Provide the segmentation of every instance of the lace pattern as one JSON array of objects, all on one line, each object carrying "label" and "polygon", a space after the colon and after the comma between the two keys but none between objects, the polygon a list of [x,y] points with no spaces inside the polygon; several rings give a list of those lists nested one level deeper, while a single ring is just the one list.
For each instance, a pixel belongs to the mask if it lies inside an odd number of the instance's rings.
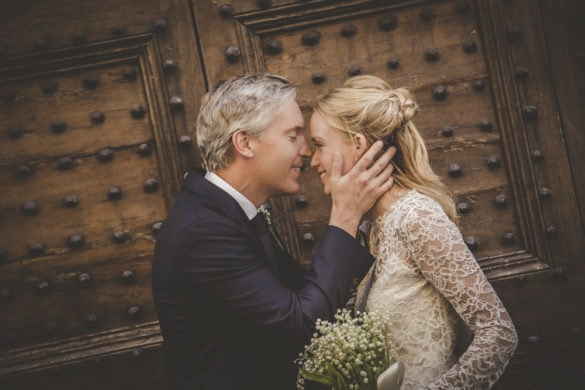
[{"label": "lace pattern", "polygon": [[[396,358],[404,363],[406,368],[403,389],[488,389],[496,382],[503,372],[517,345],[517,334],[508,313],[464,242],[459,229],[446,215],[438,204],[423,194],[411,190],[396,202],[386,214],[373,221],[370,236],[371,251],[377,260],[373,284],[367,299],[367,310],[389,313],[390,321],[389,339]],[[473,339],[461,356],[457,349],[466,328],[472,332]]]}]

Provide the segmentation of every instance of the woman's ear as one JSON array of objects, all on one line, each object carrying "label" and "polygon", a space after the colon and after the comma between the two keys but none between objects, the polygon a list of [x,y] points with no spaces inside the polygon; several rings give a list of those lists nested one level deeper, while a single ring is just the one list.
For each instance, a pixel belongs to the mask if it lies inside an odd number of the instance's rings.
[{"label": "woman's ear", "polygon": [[238,130],[232,134],[232,143],[234,147],[234,151],[236,155],[239,155],[247,158],[251,158],[254,156],[250,135],[246,132],[242,130]]},{"label": "woman's ear", "polygon": [[368,148],[367,141],[366,143],[366,139],[362,134],[358,134],[354,136],[355,158],[356,161],[360,159],[363,154],[365,153]]}]

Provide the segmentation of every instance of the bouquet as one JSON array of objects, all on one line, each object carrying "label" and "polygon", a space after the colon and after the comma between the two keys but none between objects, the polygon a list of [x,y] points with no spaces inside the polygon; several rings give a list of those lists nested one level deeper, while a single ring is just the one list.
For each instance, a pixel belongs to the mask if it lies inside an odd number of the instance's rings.
[{"label": "bouquet", "polygon": [[330,386],[336,390],[358,390],[377,389],[377,378],[390,365],[387,337],[387,328],[389,324],[383,316],[372,313],[363,313],[357,312],[353,318],[347,308],[336,312],[334,323],[322,320],[317,320],[316,327],[316,333],[295,362],[300,366],[297,381],[297,389],[304,390],[305,380],[315,381]]}]

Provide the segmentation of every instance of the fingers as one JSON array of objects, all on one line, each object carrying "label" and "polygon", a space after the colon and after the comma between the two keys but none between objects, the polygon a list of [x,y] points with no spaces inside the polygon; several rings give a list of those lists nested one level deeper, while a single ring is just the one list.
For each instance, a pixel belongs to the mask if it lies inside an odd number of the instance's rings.
[{"label": "fingers", "polygon": [[355,236],[355,229],[361,217],[372,207],[382,194],[390,190],[393,184],[392,174],[394,167],[390,162],[396,151],[394,147],[383,153],[378,159],[374,160],[382,147],[382,142],[376,142],[361,158],[346,175],[342,175],[343,160],[341,154],[337,153],[333,154],[330,176],[330,186],[333,203],[330,220],[330,224],[340,227]]},{"label": "fingers", "polygon": [[387,150],[374,162],[375,157],[381,149],[383,145],[382,141],[376,141],[364,154],[358,161],[355,166],[358,171],[372,170],[375,176],[381,172],[395,155],[396,151],[396,147],[391,147]]},{"label": "fingers", "polygon": [[391,147],[373,163],[371,167],[364,172],[367,177],[367,182],[373,195],[377,197],[390,190],[393,184],[393,179],[392,174],[395,166],[390,162],[396,152],[396,148]]},{"label": "fingers", "polygon": [[330,181],[335,182],[339,180],[342,174],[343,160],[341,153],[339,151],[335,151],[333,155],[332,160],[330,176]]},{"label": "fingers", "polygon": [[377,185],[376,190],[381,194],[385,193],[385,192],[389,191],[392,186],[393,182],[392,171],[393,173],[394,167],[392,164],[388,164],[384,169],[375,179],[372,184],[375,186]]},{"label": "fingers", "polygon": [[363,155],[354,166],[358,171],[365,171],[372,163],[376,155],[381,149],[383,145],[382,141],[376,141]]},{"label": "fingers", "polygon": [[375,156],[380,150],[383,145],[381,141],[378,141],[372,145],[354,166],[350,172],[350,174],[356,175],[362,175],[364,172],[366,176],[361,176],[368,180],[374,179],[387,169],[390,165],[391,168],[390,173],[391,174],[393,167],[390,163],[396,152],[396,147],[391,147],[387,150],[375,161],[374,160]]},{"label": "fingers", "polygon": [[371,171],[372,175],[375,176],[379,175],[388,165],[393,166],[389,163],[394,156],[396,152],[396,147],[391,147],[383,153],[372,165],[368,170]]}]

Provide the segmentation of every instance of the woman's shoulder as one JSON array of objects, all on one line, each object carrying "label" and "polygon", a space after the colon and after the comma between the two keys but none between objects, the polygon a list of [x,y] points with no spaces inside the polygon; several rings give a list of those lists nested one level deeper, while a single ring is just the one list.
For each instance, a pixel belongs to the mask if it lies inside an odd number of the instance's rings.
[{"label": "woman's shoulder", "polygon": [[451,225],[451,221],[444,211],[439,203],[430,197],[414,189],[410,189],[394,203],[391,209],[383,215],[383,220],[377,222],[388,228],[393,228],[402,231],[420,230],[431,229],[437,226]]},{"label": "woman's shoulder", "polygon": [[396,202],[395,207],[396,211],[412,217],[420,216],[421,214],[426,215],[430,213],[435,214],[437,213],[444,214],[443,210],[439,203],[430,197],[414,189],[410,189],[403,197]]}]

